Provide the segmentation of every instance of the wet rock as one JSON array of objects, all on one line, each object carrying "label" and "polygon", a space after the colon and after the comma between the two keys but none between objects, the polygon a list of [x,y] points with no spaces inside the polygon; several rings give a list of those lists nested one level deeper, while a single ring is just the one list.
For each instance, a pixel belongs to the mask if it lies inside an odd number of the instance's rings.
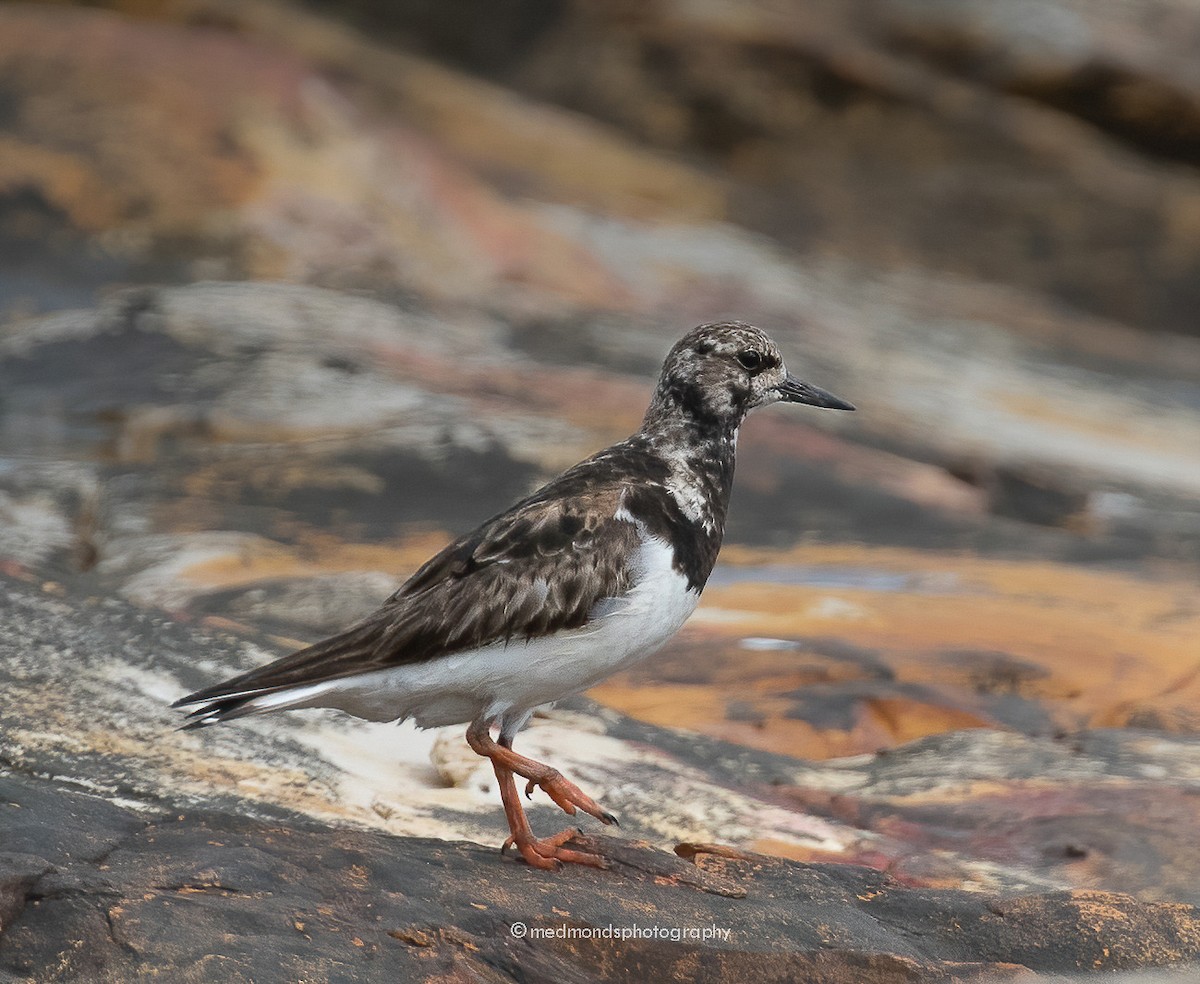
[{"label": "wet rock", "polygon": [[[320,827],[301,821],[268,823],[225,813],[160,810],[136,813],[31,778],[0,777],[7,840],[24,853],[0,858],[8,918],[0,928],[0,968],[28,979],[128,980],[145,974],[183,974],[195,981],[284,976],[433,976],[450,973],[472,979],[529,981],[671,979],[685,972],[693,980],[772,980],[800,975],[831,981],[957,980],[1020,966],[1037,970],[1090,970],[1178,964],[1200,958],[1200,914],[1190,906],[1141,903],[1127,896],[1091,892],[995,895],[904,887],[881,873],[849,865],[807,865],[751,854],[735,858],[698,852],[689,862],[630,840],[583,837],[582,847],[607,852],[611,866],[604,872],[575,867],[548,875],[474,845]],[[89,816],[89,842],[79,843],[28,821],[51,811],[57,816]]]},{"label": "wet rock", "polygon": [[[512,501],[548,475],[636,427],[649,384],[613,373],[514,360],[503,324],[440,319],[425,311],[302,286],[207,284],[175,289],[143,289],[120,293],[98,308],[26,320],[9,328],[0,347],[0,437],[11,462],[0,475],[11,508],[50,508],[39,522],[56,533],[12,546],[12,556],[55,560],[126,579],[137,573],[135,544],[162,545],[165,534],[190,538],[210,530],[253,534],[344,566],[329,556],[330,536],[357,544],[386,542],[435,529],[462,530]],[[730,543],[778,546],[802,538],[827,543],[853,539],[918,547],[973,548],[1077,560],[1185,555],[1200,535],[1194,504],[1183,496],[1196,479],[1175,446],[1186,436],[1190,410],[1181,404],[1163,425],[1158,464],[1085,523],[1057,532],[988,519],[986,492],[947,475],[943,469],[815,429],[836,424],[767,414],[747,426],[729,529]],[[1077,444],[1068,427],[1030,456],[1079,452],[1075,465],[1061,464],[1054,486],[1072,490],[1024,519],[1061,518],[1087,487],[1131,480],[1125,459],[1093,441]],[[1040,417],[1010,424],[995,453],[1012,438],[1047,436]],[[965,392],[956,418],[984,420],[990,411],[976,390]],[[236,586],[221,582],[170,588],[173,606],[189,595]],[[1046,474],[1032,462],[989,466],[995,474]],[[254,572],[277,578],[290,572],[278,566]],[[1127,404],[1106,407],[1110,416],[1133,411]],[[1162,491],[1167,480],[1179,482],[1179,494]],[[1012,385],[1035,386],[1032,378],[1014,377]]]},{"label": "wet rock", "polygon": [[998,88],[1033,98],[1098,126],[1118,140],[1152,157],[1193,161],[1200,150],[1197,107],[1200,85],[1187,54],[1200,36],[1194,10],[1174,0],[1147,0],[1124,8],[1091,8],[1066,2],[1043,2],[1018,12],[980,3],[952,3],[924,0],[900,0],[887,5],[893,17],[888,29],[897,45],[919,53],[957,75],[979,78]]},{"label": "wet rock", "polygon": [[[269,651],[310,640],[360,616],[456,533],[503,507],[545,477],[634,427],[649,383],[601,370],[542,365],[511,354],[503,324],[440,319],[422,310],[308,287],[244,283],[118,293],[100,307],[14,323],[0,342],[1,508],[23,520],[0,531],[4,556],[46,580],[101,598],[113,594],[256,639]],[[1007,727],[1031,735],[1126,724],[1196,734],[1189,641],[1196,631],[1191,567],[1155,563],[1187,552],[1188,536],[1145,525],[1187,517],[1186,505],[1126,512],[1086,530],[1044,528],[999,519],[955,494],[944,470],[766,413],[746,427],[727,545],[689,631],[649,663],[602,685],[594,695],[627,714],[767,750],[818,758],[871,752],[949,729]],[[862,538],[912,545],[905,551],[837,542]],[[1122,558],[1120,570],[1078,564],[1096,556]],[[980,548],[980,557],[929,550],[934,546]],[[215,670],[180,684],[181,691],[213,681]],[[360,787],[363,809],[377,801]]]},{"label": "wet rock", "polygon": [[[636,16],[582,0],[537,16],[535,28],[502,61],[446,44],[429,21],[421,39],[435,50],[530,94],[586,111],[665,148],[705,156],[732,177],[734,218],[799,247],[944,269],[1038,290],[1110,318],[1195,334],[1196,283],[1197,211],[1199,184],[1178,162],[1195,163],[1200,145],[1200,85],[1191,56],[1200,22],[1187,0],[1146,0],[1114,7],[1045,0],[1018,5],[910,0],[812,3],[797,11],[762,1],[717,7],[702,3],[642,3]],[[375,23],[386,27],[390,19],[377,9]]]},{"label": "wet rock", "polygon": [[[714,843],[801,860],[853,862],[891,871],[910,886],[969,887],[992,893],[1080,889],[1135,892],[1143,900],[1182,899],[1195,903],[1200,859],[1177,831],[1195,823],[1195,788],[1200,781],[1200,739],[1116,730],[1045,739],[983,729],[933,736],[880,755],[819,761],[768,752],[645,724],[583,701],[535,719],[519,740],[521,751],[559,766],[620,816],[622,837],[641,838],[667,850],[678,842]],[[272,824],[348,825],[398,837],[450,837],[497,847],[505,828],[490,768],[467,749],[459,727],[430,732],[358,721],[333,712],[299,712],[196,732],[177,732],[180,716],[167,705],[182,693],[265,660],[269,638],[250,645],[230,621],[191,626],[111,600],[78,599],[27,574],[0,576],[6,632],[0,635],[0,767],[11,776],[38,777],[47,800],[31,799],[5,823],[5,851],[28,854],[21,838],[37,836],[49,813],[62,851],[101,856],[113,846],[102,807],[57,813],[51,803],[56,790],[92,792],[112,804],[155,816],[194,811],[233,813]],[[563,824],[561,814],[538,795],[529,806],[535,828],[549,833]]]},{"label": "wet rock", "polygon": [[[654,209],[711,216],[721,213],[720,185],[696,172],[639,150],[627,139],[566,113],[543,108],[533,121],[501,91],[411,57],[370,49],[341,30],[314,31],[311,16],[284,8],[229,8],[206,18],[224,27],[151,23],[106,11],[28,7],[0,11],[0,71],[10,108],[0,123],[6,151],[0,166],[0,210],[17,218],[0,233],[0,250],[17,254],[31,241],[44,261],[5,268],[5,297],[56,307],[112,279],[170,282],[216,276],[286,278],[411,291],[430,297],[483,297],[507,283],[549,288],[563,300],[599,303],[622,290],[589,256],[455,160],[458,142],[500,165],[506,145],[537,185],[563,185],[616,204],[630,197]],[[385,100],[402,105],[403,121],[382,118],[372,99],[334,80],[342,61],[351,78],[381,86]],[[256,16],[294,36],[272,39],[252,29]],[[67,272],[85,268],[82,284],[49,269],[62,259]]]},{"label": "wet rock", "polygon": [[[817,757],[867,753],[954,727],[1007,727],[1032,735],[1127,724],[1196,735],[1192,637],[1200,628],[1189,574],[1162,579],[1128,571],[1027,561],[921,555],[831,547],[800,547],[789,556],[727,549],[725,563],[715,571],[702,604],[682,634],[645,662],[599,685],[592,694],[608,705],[663,726],[689,728],[751,746]],[[727,713],[730,698],[738,701],[738,715]]]},{"label": "wet rock", "polygon": [[309,578],[292,578],[280,581],[257,580],[251,587],[218,590],[191,600],[190,609],[194,614],[234,618],[246,624],[294,632],[298,628],[313,636],[330,635],[368,615],[395,590],[395,577],[382,572],[319,575]]},{"label": "wet rock", "polygon": [[827,768],[798,770],[790,794],[814,812],[903,840],[917,849],[891,871],[909,870],[922,881],[931,876],[928,861],[942,849],[1023,864],[1040,876],[1073,884],[1117,885],[1144,898],[1200,900],[1195,885],[1198,858],[1192,846],[1176,837],[1185,816],[1193,814],[1199,746],[1194,738],[1178,745],[1152,732],[1106,730],[1056,738],[1028,739],[983,730],[928,738],[882,756],[827,763]]},{"label": "wet rock", "polygon": [[[19,793],[35,829],[59,815],[78,868],[12,845],[0,885],[0,917],[45,932],[6,967],[58,955],[70,935],[97,945],[62,958],[80,978],[130,976],[144,951],[179,973],[220,973],[216,946],[154,950],[181,911],[215,934],[250,927],[271,945],[237,942],[237,973],[255,977],[260,951],[302,964],[315,942],[341,949],[313,972],[342,977],[399,947],[431,976],[634,974],[626,960],[684,975],[697,955],[653,946],[506,949],[429,888],[420,920],[370,930],[374,898],[411,874],[403,867],[334,870],[328,899],[292,866],[271,883],[271,845],[308,830],[374,858],[410,849],[413,864],[481,883],[490,855],[419,839],[441,835],[495,846],[504,827],[490,776],[453,731],[430,735],[313,712],[182,736],[168,701],[354,618],[446,541],[549,475],[636,427],[659,357],[686,326],[730,314],[770,326],[796,370],[862,405],[852,420],[763,414],[745,428],[726,553],[687,636],[595,695],[643,722],[582,702],[537,719],[520,741],[602,795],[635,840],[721,842],[727,852],[687,873],[673,859],[626,844],[630,884],[678,879],[707,901],[753,897],[752,871],[843,895],[823,950],[780,956],[776,976],[966,977],[1017,962],[1170,960],[1189,953],[1150,902],[1196,899],[1197,857],[1178,831],[1195,827],[1197,464],[1199,349],[1145,327],[1189,329],[1196,284],[1196,177],[1178,163],[1190,152],[1192,11],[1170,0],[1100,10],[1070,4],[816,3],[781,20],[768,5],[643,4],[633,19],[600,5],[565,3],[532,11],[523,38],[486,31],[504,51],[483,67],[527,95],[437,65],[306,10],[248,0],[192,0],[123,12],[27,7],[0,8],[0,293],[12,315],[0,333],[0,690],[0,758],[20,782],[46,783],[49,799]],[[932,923],[906,921],[931,895],[895,893],[896,919],[819,868],[735,859],[746,851],[883,868],[910,890],[977,889],[974,902],[946,894]],[[62,792],[92,791],[144,822],[110,887],[97,859],[112,847],[100,807],[55,805]],[[1016,897],[1048,935],[1006,937],[972,905]],[[92,295],[112,280],[264,277],[303,283],[213,283]],[[761,952],[709,952],[698,964],[754,978]],[[620,125],[624,134],[529,97],[559,98]],[[247,851],[226,881],[216,845],[236,838]],[[857,938],[879,941],[846,972],[840,960]],[[1119,917],[1150,943],[1137,956],[1114,927]],[[563,822],[543,800],[531,812],[539,832]],[[298,908],[277,940],[273,898]],[[860,873],[865,893],[894,891],[881,876]],[[778,931],[815,948],[808,923]],[[1059,894],[1132,891],[1138,901]],[[1151,46],[1150,13],[1173,25]],[[94,843],[73,818],[95,815]],[[947,937],[951,912],[971,940]],[[353,875],[380,892],[348,893]]]},{"label": "wet rock", "polygon": [[[848,17],[840,4],[820,4],[780,26],[768,6],[743,4],[737,17],[702,7],[649,5],[632,23],[577,4],[548,15],[509,80],[533,92],[540,77],[579,85],[661,121],[679,113],[750,119],[758,136],[733,135],[718,179],[633,143],[613,130],[427,62],[299,8],[204,0],[180,24],[151,23],[108,11],[29,7],[0,10],[0,68],[15,107],[2,126],[11,150],[0,165],[3,194],[38,200],[92,246],[128,266],[166,256],[170,271],[146,278],[265,277],[369,290],[408,309],[444,312],[425,321],[428,345],[451,335],[462,354],[485,338],[530,355],[525,365],[456,380],[444,361],[424,387],[380,387],[371,351],[329,351],[302,368],[286,358],[256,360],[266,379],[228,381],[243,410],[213,419],[184,407],[123,407],[116,455],[146,459],[156,443],[241,434],[249,416],[306,427],[343,426],[365,403],[342,396],[357,391],[397,414],[424,391],[481,390],[501,399],[542,399],[541,408],[591,426],[601,444],[635,424],[644,388],[579,406],[576,377],[555,387],[563,357],[646,376],[683,326],[729,314],[768,324],[812,378],[870,401],[853,422],[819,419],[760,432],[759,458],[824,453],[832,474],[814,476],[788,461],[760,480],[770,493],[794,482],[803,497],[768,496],[777,520],[757,537],[776,537],[805,520],[834,532],[972,546],[987,496],[945,473],[965,452],[1020,475],[1049,467],[1070,493],[1132,495],[1119,535],[1073,541],[1080,556],[1110,558],[1194,547],[1200,534],[1193,504],[1200,481],[1194,462],[1196,349],[1181,339],[1144,333],[1152,306],[1191,311],[1194,189],[1178,169],[1127,161],[1092,138],[977,80],[967,83],[887,36],[901,19],[953,20],[944,6],[869,4],[882,18]],[[326,304],[313,321],[337,337],[365,306]],[[203,120],[146,146],[146,121]],[[800,514],[795,501],[854,505],[853,523],[827,513]],[[157,340],[114,332],[136,367]],[[772,516],[751,485],[740,485],[751,512]],[[723,221],[731,217],[778,233],[774,242]],[[217,88],[196,81],[216,63],[224,74]],[[171,5],[154,7],[162,18],[185,17]],[[692,147],[688,124],[672,146]],[[136,318],[175,317],[148,308]]]},{"label": "wet rock", "polygon": [[953,472],[973,485],[981,487],[986,495],[988,508],[996,515],[1039,525],[1071,527],[1085,530],[1092,522],[1091,496],[1077,488],[1072,488],[1070,479],[1055,475],[1048,469],[1034,470],[1002,466],[989,467],[976,464],[951,468]]},{"label": "wet rock", "polygon": [[[0,644],[0,684],[7,698],[0,705],[0,761],[23,774],[51,775],[68,787],[99,791],[115,801],[225,809],[233,802],[241,812],[273,819],[302,812],[324,821],[346,821],[404,835],[444,835],[497,844],[505,827],[492,773],[465,745],[462,727],[428,732],[387,724],[372,724],[327,711],[257,719],[241,727],[181,733],[182,716],[168,705],[181,694],[261,661],[281,644],[224,618],[193,626],[110,599],[77,600],[60,586],[53,591],[27,573],[3,577],[3,607],[8,633]],[[858,839],[856,832],[764,810],[761,797],[749,789],[740,792],[693,760],[684,766],[649,743],[610,737],[605,717],[593,708],[538,718],[521,738],[524,752],[552,760],[602,796],[621,817],[623,832],[669,843],[674,839],[710,841],[723,836],[799,839],[836,849]],[[531,804],[533,823],[547,829],[559,822],[558,811],[540,798]]]}]

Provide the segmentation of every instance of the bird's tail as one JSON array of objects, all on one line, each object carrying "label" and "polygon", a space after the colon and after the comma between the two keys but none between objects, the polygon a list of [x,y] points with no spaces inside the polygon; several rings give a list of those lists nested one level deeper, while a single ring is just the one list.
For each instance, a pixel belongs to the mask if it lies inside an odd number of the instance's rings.
[{"label": "bird's tail", "polygon": [[183,729],[191,730],[250,715],[311,705],[336,680],[352,673],[362,672],[363,665],[375,651],[380,632],[379,623],[366,620],[341,633],[261,667],[185,696],[171,705],[177,708],[194,706]]}]

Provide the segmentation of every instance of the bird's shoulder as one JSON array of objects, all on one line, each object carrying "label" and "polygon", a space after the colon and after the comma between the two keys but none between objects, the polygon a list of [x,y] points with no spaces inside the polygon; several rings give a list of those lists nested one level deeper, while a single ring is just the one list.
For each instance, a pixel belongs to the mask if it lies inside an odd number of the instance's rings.
[{"label": "bird's shoulder", "polygon": [[655,468],[652,457],[627,442],[607,449],[570,468],[549,483],[446,546],[413,574],[389,600],[396,601],[421,594],[444,582],[462,580],[489,568],[504,567],[512,577],[529,576],[535,578],[548,574],[555,564],[569,557],[583,554],[614,558],[636,544],[636,524],[621,505],[630,488],[646,483],[660,484],[666,474],[665,467]]}]

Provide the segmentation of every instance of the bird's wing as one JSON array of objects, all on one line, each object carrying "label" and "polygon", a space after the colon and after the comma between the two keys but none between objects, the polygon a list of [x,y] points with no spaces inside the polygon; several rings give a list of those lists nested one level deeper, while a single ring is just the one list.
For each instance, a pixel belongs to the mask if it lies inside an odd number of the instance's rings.
[{"label": "bird's wing", "polygon": [[387,623],[378,647],[384,666],[415,662],[453,652],[516,639],[525,640],[585,625],[593,608],[602,600],[622,595],[630,586],[631,568],[640,540],[635,524],[615,517],[619,498],[614,494],[528,502],[502,515],[439,553],[415,573],[379,611]]},{"label": "bird's wing", "polygon": [[613,485],[580,493],[577,487],[560,491],[551,485],[447,546],[421,568],[375,612],[345,631],[263,667],[183,698],[178,705],[323,681],[426,660],[495,643],[525,640],[585,625],[598,602],[621,595],[630,588],[640,535],[634,523],[617,517],[621,488]]}]

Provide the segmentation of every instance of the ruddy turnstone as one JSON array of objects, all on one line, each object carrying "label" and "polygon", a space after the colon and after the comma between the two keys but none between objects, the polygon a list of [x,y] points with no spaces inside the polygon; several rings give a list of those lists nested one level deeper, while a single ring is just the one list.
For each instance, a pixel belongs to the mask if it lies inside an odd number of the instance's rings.
[{"label": "ruddy turnstone", "polygon": [[555,769],[513,751],[513,739],[537,708],[586,689],[657,650],[679,629],[694,609],[719,552],[731,489],[739,427],[750,410],[781,401],[852,411],[854,406],[790,374],[769,335],[746,323],[703,324],[683,337],[670,351],[639,431],[585,460],[432,557],[372,614],[339,634],[262,667],[184,697],[173,706],[195,705],[189,729],[255,714],[306,707],[333,707],[372,721],[411,720],[424,729],[468,722],[467,741],[474,751],[492,761],[511,834],[508,840],[532,867],[554,868],[558,860],[604,866],[602,857],[568,847],[574,828],[538,840],[521,806],[514,775],[527,781],[526,796],[539,786],[569,815],[580,809],[609,825],[617,820]]}]

